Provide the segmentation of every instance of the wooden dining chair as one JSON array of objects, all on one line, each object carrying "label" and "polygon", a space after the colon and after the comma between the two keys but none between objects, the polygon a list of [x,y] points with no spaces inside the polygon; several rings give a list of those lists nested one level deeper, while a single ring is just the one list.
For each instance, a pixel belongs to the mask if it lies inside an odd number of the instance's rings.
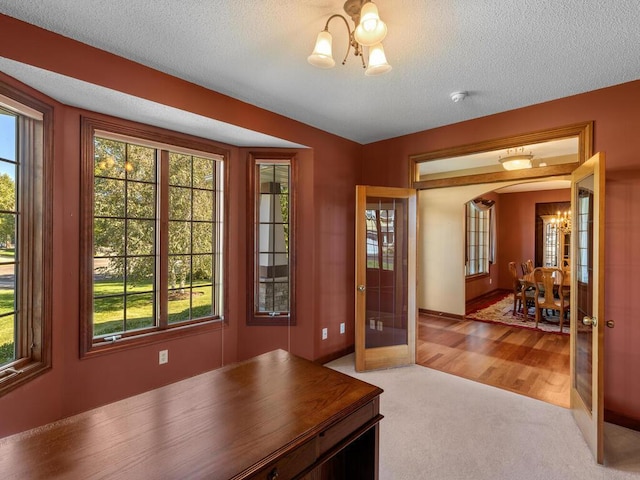
[{"label": "wooden dining chair", "polygon": [[533,304],[535,292],[534,289],[526,288],[521,282],[517,272],[516,262],[509,262],[508,267],[512,277],[513,287],[513,315],[515,316],[517,312],[522,308],[526,319],[526,310],[530,304]]},{"label": "wooden dining chair", "polygon": [[[564,274],[562,269],[554,267],[536,267],[533,271],[535,294],[535,305],[536,309],[535,316],[535,327],[537,328],[543,308],[559,312],[559,323],[560,333],[562,331],[565,313],[569,311],[570,304],[568,299],[564,296],[563,287]],[[556,284],[558,293],[557,298],[554,292]]]},{"label": "wooden dining chair", "polygon": [[521,262],[520,265],[522,273],[522,276],[524,276],[528,274],[529,273],[528,268],[526,262]]},{"label": "wooden dining chair", "polygon": [[532,273],[534,269],[535,268],[532,260],[530,259],[529,258],[526,262],[527,268],[528,273]]}]

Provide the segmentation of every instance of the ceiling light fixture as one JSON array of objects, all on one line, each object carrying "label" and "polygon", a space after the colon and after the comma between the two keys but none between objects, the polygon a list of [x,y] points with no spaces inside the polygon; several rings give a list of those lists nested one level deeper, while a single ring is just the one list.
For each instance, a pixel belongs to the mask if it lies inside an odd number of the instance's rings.
[{"label": "ceiling light fixture", "polygon": [[519,147],[521,148],[507,149],[505,156],[499,156],[499,161],[505,170],[515,170],[531,168],[532,164],[531,160],[533,156],[531,152],[525,153],[524,147]]},{"label": "ceiling light fixture", "polygon": [[[381,41],[387,36],[387,25],[380,19],[376,5],[372,2],[367,0],[347,0],[344,4],[343,8],[353,21],[356,28],[351,29],[345,16],[338,14],[334,14],[329,17],[323,30],[318,34],[314,50],[308,58],[309,63],[320,68],[332,68],[335,64],[332,53],[332,36],[328,29],[330,21],[335,18],[341,18],[347,27],[349,33],[347,51],[341,64],[345,64],[351,48],[354,47],[354,55],[360,57],[367,76],[372,76],[384,74],[393,68],[387,62]],[[364,57],[364,47],[368,47],[368,67]]]}]

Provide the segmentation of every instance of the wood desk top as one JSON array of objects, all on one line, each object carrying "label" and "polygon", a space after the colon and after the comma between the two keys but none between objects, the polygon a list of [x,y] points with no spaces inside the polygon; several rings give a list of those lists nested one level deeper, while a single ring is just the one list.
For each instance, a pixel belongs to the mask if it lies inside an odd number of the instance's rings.
[{"label": "wood desk top", "polygon": [[0,470],[2,478],[37,479],[70,478],[77,479],[100,478],[173,478],[177,479],[198,478],[226,479],[243,477],[269,464],[274,458],[291,451],[332,425],[378,397],[382,392],[380,388],[295,356],[280,349],[246,361],[209,372],[25,432],[0,440]]}]

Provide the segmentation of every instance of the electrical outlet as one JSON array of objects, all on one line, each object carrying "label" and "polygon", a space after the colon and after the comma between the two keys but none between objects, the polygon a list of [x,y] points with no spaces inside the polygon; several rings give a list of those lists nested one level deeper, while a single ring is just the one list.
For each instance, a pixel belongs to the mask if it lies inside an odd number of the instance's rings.
[{"label": "electrical outlet", "polygon": [[161,350],[159,353],[159,363],[160,365],[169,363],[168,362],[168,350]]},{"label": "electrical outlet", "polygon": [[322,340],[326,340],[328,337],[328,330],[327,328],[323,328],[322,331]]},{"label": "electrical outlet", "polygon": [[376,327],[376,323],[375,319],[370,319],[370,329],[374,329],[375,331]]},{"label": "electrical outlet", "polygon": [[343,322],[344,323],[340,323],[340,334],[344,334],[345,332],[345,323]]},{"label": "electrical outlet", "polygon": [[379,331],[383,331],[383,323],[380,319],[377,323],[377,330]]}]

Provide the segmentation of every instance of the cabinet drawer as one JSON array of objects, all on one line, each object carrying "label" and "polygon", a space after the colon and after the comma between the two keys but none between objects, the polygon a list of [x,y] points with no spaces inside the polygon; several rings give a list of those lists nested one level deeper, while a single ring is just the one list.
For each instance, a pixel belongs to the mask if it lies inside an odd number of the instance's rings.
[{"label": "cabinet drawer", "polygon": [[316,459],[316,440],[315,438],[302,445],[292,452],[272,464],[268,467],[264,468],[249,478],[252,480],[281,480],[294,478],[301,472],[314,463]]},{"label": "cabinet drawer", "polygon": [[373,418],[377,413],[377,405],[376,401],[371,401],[346,418],[340,421],[335,425],[322,432],[319,437],[319,454],[322,455],[353,432]]}]

